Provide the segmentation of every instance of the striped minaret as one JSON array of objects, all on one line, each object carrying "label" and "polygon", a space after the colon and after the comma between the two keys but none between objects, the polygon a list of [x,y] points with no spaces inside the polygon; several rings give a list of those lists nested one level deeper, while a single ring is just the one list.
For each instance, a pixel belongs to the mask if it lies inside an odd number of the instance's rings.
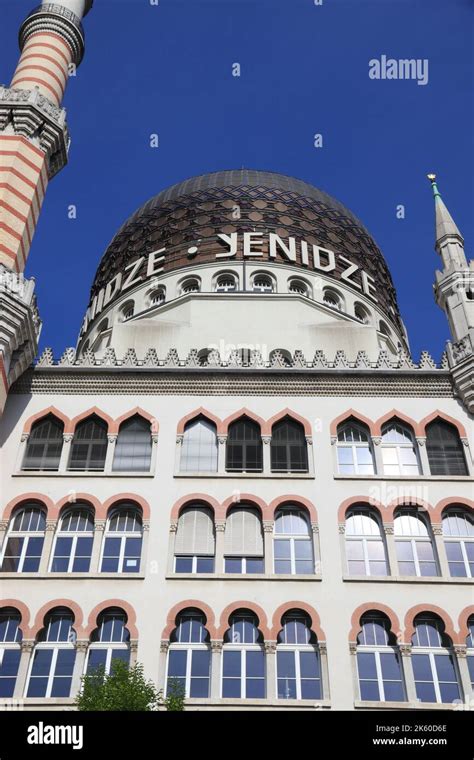
[{"label": "striped minaret", "polygon": [[0,86],[0,415],[3,409],[10,385],[31,362],[36,354],[40,324],[34,294],[34,281],[24,281],[23,274],[49,180],[66,164],[70,141],[65,112],[61,105],[70,72],[82,62],[85,46],[82,19],[92,7],[93,0],[60,0],[51,3],[44,1],[31,12],[21,26],[19,37],[21,56],[9,87]]},{"label": "striped minaret", "polygon": [[61,0],[55,3],[45,2],[29,14],[20,29],[20,42],[21,56],[9,88],[0,87],[0,262],[9,269],[19,272],[24,270],[41,207],[49,180],[66,163],[69,140],[64,111],[61,106],[71,67],[80,65],[84,52],[84,36],[81,21],[92,5],[92,0]]}]

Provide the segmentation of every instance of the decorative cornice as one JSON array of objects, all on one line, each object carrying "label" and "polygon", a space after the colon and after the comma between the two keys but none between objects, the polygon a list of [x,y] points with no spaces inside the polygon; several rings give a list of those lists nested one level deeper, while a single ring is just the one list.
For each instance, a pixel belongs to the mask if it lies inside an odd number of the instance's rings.
[{"label": "decorative cornice", "polygon": [[46,3],[34,9],[27,17],[20,28],[19,37],[20,50],[23,50],[27,40],[34,34],[38,33],[51,32],[59,35],[67,43],[73,54],[73,61],[77,66],[81,64],[85,49],[84,31],[79,17],[71,10],[57,3]]}]

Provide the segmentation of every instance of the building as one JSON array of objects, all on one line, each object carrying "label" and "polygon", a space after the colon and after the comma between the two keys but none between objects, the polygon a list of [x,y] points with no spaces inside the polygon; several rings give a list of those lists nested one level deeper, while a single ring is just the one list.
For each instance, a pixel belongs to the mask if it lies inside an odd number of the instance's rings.
[{"label": "building", "polygon": [[449,709],[472,696],[474,680],[474,558],[473,425],[474,332],[473,263],[467,264],[462,238],[431,177],[435,200],[437,253],[436,300],[448,319],[453,339],[439,365],[425,351],[418,362],[412,358],[389,271],[379,248],[359,220],[339,202],[306,182],[273,173],[244,170],[217,172],[189,179],[159,193],[122,225],[99,264],[76,349],[67,349],[57,361],[47,349],[34,365],[40,323],[32,285],[21,276],[47,181],[67,160],[68,132],[60,105],[68,65],[80,63],[84,47],[81,19],[93,3],[80,0],[44,3],[26,20],[21,32],[22,57],[11,86],[0,90],[0,194],[2,270],[0,329],[3,369],[0,647],[0,697],[23,700],[27,709],[71,707],[83,673],[102,663],[109,670],[114,657],[139,662],[161,688],[173,677],[185,685],[188,709]]}]

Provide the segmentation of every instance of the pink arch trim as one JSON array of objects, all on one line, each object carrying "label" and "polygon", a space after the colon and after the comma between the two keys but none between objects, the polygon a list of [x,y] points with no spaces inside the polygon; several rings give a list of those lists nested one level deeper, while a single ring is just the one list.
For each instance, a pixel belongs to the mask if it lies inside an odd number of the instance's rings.
[{"label": "pink arch trim", "polygon": [[64,431],[69,426],[70,422],[69,417],[62,413],[55,406],[51,406],[33,415],[26,420],[24,424],[23,431],[25,433],[30,433],[31,429],[35,422],[49,415],[52,415],[64,424]]},{"label": "pink arch trim", "polygon": [[258,424],[259,424],[262,435],[265,425],[265,420],[256,414],[244,407],[234,413],[223,420],[222,425],[222,434],[228,434],[228,430],[231,423],[237,420],[242,417],[247,417]]},{"label": "pink arch trim", "polygon": [[347,421],[348,419],[353,418],[357,421],[368,427],[371,435],[376,435],[374,422],[367,417],[358,412],[352,408],[351,408],[340,415],[330,423],[330,436],[337,436],[337,429],[340,424]]},{"label": "pink arch trim", "polygon": [[342,524],[345,522],[347,512],[350,508],[360,504],[365,505],[373,509],[377,512],[381,520],[385,523],[390,522],[392,518],[390,513],[387,512],[387,507],[379,501],[377,501],[370,497],[361,495],[362,496],[355,496],[345,499],[340,505],[338,509],[338,522]]},{"label": "pink arch trim", "polygon": [[141,417],[150,423],[152,433],[159,433],[159,424],[157,419],[152,415],[141,408],[137,406],[124,414],[123,414],[112,422],[109,433],[114,434],[118,434],[121,424],[127,420],[137,415]]},{"label": "pink arch trim", "polygon": [[65,607],[70,609],[74,616],[74,624],[73,626],[79,638],[83,638],[84,631],[83,626],[83,613],[81,607],[75,602],[69,599],[60,598],[49,601],[40,608],[36,615],[34,624],[31,628],[31,632],[35,637],[44,626],[44,618],[48,612],[57,607]]},{"label": "pink arch trim", "polygon": [[465,497],[447,497],[439,501],[433,509],[433,521],[438,522],[442,522],[443,513],[451,506],[463,506],[469,513],[474,513],[474,501]]},{"label": "pink arch trim", "polygon": [[198,600],[192,599],[187,599],[173,606],[169,612],[168,612],[166,625],[162,633],[162,639],[169,640],[171,633],[176,626],[176,618],[182,611],[188,608],[195,608],[201,611],[206,616],[206,628],[209,632],[211,639],[216,639],[216,633],[215,618],[213,610],[206,604]]},{"label": "pink arch trim", "polygon": [[30,612],[28,607],[22,602],[16,599],[0,599],[0,610],[3,608],[11,607],[16,609],[20,612],[21,618],[20,628],[25,638],[31,638],[31,631],[29,627],[30,616]]},{"label": "pink arch trim", "polygon": [[149,520],[151,512],[149,504],[142,496],[132,493],[125,492],[116,494],[105,501],[102,506],[103,514],[107,515],[111,507],[113,507],[124,501],[133,502],[142,509],[142,516],[144,520]]},{"label": "pink arch trim", "polygon": [[457,429],[459,434],[462,439],[467,437],[466,431],[462,423],[456,419],[441,411],[437,409],[429,415],[425,417],[420,421],[419,426],[421,431],[421,435],[426,436],[426,428],[428,424],[438,418],[453,425]]},{"label": "pink arch trim", "polygon": [[291,503],[297,506],[304,507],[308,514],[311,522],[318,523],[318,517],[316,509],[312,502],[307,498],[294,494],[288,494],[286,495],[278,496],[270,502],[266,511],[266,515],[267,519],[274,519],[276,510],[281,506],[288,503]]},{"label": "pink arch trim", "polygon": [[465,643],[465,639],[466,639],[469,632],[468,629],[468,619],[472,616],[474,616],[474,605],[469,605],[463,609],[459,616],[458,622],[459,626],[459,643],[461,644]]},{"label": "pink arch trim", "polygon": [[108,429],[108,433],[113,432],[114,421],[112,417],[101,410],[95,406],[72,418],[69,422],[68,428],[64,431],[67,433],[74,433],[76,428],[78,424],[89,417],[94,415],[98,417],[107,423]]},{"label": "pink arch trim", "polygon": [[90,637],[91,633],[97,626],[97,618],[102,611],[108,608],[117,607],[122,609],[127,614],[127,622],[126,626],[132,639],[138,639],[138,630],[136,626],[136,614],[132,605],[121,599],[109,599],[101,602],[93,608],[89,615],[87,625],[85,625],[83,631],[86,637]]},{"label": "pink arch trim", "polygon": [[192,493],[182,497],[173,505],[170,516],[173,521],[177,521],[183,508],[192,503],[200,503],[212,509],[214,514],[214,519],[224,518],[224,514],[219,503],[215,498],[208,495],[209,494],[196,493]]},{"label": "pink arch trim", "polygon": [[217,434],[223,434],[223,424],[221,419],[203,407],[201,407],[185,415],[178,423],[177,430],[177,434],[180,435],[184,434],[186,424],[201,416],[205,418],[216,425]]},{"label": "pink arch trim", "polygon": [[10,519],[14,510],[23,503],[28,502],[37,502],[39,506],[44,507],[47,515],[47,519],[53,520],[57,518],[57,509],[50,497],[43,494],[32,492],[26,492],[28,493],[21,494],[13,498],[5,507],[3,513],[3,519],[8,520]]},{"label": "pink arch trim", "polygon": [[247,503],[259,509],[261,513],[262,520],[270,519],[268,512],[268,506],[264,500],[252,494],[244,493],[239,493],[237,500],[235,495],[229,497],[221,504],[221,511],[223,518],[231,508]]},{"label": "pink arch trim", "polygon": [[307,419],[293,411],[288,407],[276,414],[264,423],[262,430],[262,435],[271,435],[272,431],[273,425],[287,417],[288,417],[302,425],[306,436],[311,436],[312,434],[311,424]]},{"label": "pink arch trim", "polygon": [[233,612],[239,609],[247,609],[255,613],[259,622],[258,628],[262,633],[265,640],[271,639],[271,632],[268,626],[266,614],[260,606],[255,602],[243,601],[236,601],[226,606],[222,612],[220,618],[219,627],[216,632],[219,639],[223,638],[225,633],[229,627],[229,618]]},{"label": "pink arch trim", "polygon": [[389,618],[391,626],[391,632],[398,636],[401,634],[400,622],[397,615],[391,608],[384,604],[376,602],[369,602],[358,606],[354,611],[351,617],[351,629],[349,633],[349,642],[357,642],[357,637],[361,629],[360,621],[363,615],[373,610],[384,613]]},{"label": "pink arch trim", "polygon": [[406,424],[411,429],[415,436],[422,436],[423,432],[416,421],[403,413],[395,409],[393,409],[374,422],[374,434],[378,436],[382,435],[382,428],[385,423],[395,418]]},{"label": "pink arch trim", "polygon": [[275,611],[273,615],[271,633],[271,639],[276,640],[282,627],[281,620],[284,614],[290,610],[294,609],[301,610],[307,613],[311,621],[311,629],[316,635],[318,642],[322,642],[326,640],[325,634],[320,623],[320,618],[314,607],[304,602],[298,601],[292,601],[280,605]]},{"label": "pink arch trim", "polygon": [[61,498],[56,504],[55,508],[57,512],[57,516],[60,517],[62,512],[69,507],[73,507],[79,502],[85,502],[92,506],[93,508],[96,519],[105,519],[105,514],[103,514],[103,508],[101,502],[93,495],[85,493],[74,493],[74,501],[71,500],[73,494]]},{"label": "pink arch trim", "polygon": [[405,643],[411,643],[412,638],[415,631],[414,620],[416,616],[422,613],[432,613],[438,616],[445,623],[445,632],[451,639],[453,644],[462,643],[464,642],[459,641],[459,636],[455,631],[451,618],[443,609],[435,605],[427,604],[418,604],[408,610],[405,616],[405,626],[404,639]]}]

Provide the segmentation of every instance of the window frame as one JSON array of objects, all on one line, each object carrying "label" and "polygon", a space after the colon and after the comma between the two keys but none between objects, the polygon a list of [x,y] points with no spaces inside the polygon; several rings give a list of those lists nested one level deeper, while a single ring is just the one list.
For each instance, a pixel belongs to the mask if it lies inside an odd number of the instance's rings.
[{"label": "window frame", "polygon": [[[380,445],[383,474],[388,477],[419,477],[422,473],[420,458],[416,439],[412,430],[409,426],[396,419],[389,421],[383,425]],[[384,442],[384,438],[389,432],[390,427],[395,429],[398,427],[411,441],[406,443],[396,442]],[[404,472],[403,470],[407,465],[402,462],[402,450],[412,450],[416,461],[416,472]],[[384,452],[389,450],[394,450],[397,462],[396,465],[384,462]],[[397,467],[398,473],[392,473],[386,472],[386,467]],[[401,435],[397,429],[396,434]]]},{"label": "window frame", "polygon": [[[38,420],[36,420],[32,426],[28,437],[23,455],[20,471],[31,472],[58,472],[60,466],[64,443],[64,422],[52,414],[48,414]],[[47,423],[54,426],[60,433],[57,439],[59,443],[59,454],[57,457],[57,465],[50,467],[44,466],[47,462],[47,452],[49,448],[55,445],[55,439],[47,438],[42,441],[40,439],[36,442],[34,438],[34,434],[40,427]],[[28,452],[31,445],[43,445],[43,451],[41,455],[41,462],[40,466],[27,466]]]},{"label": "window frame", "polygon": [[[86,506],[82,507],[78,507],[66,510],[59,521],[50,555],[48,567],[48,572],[53,573],[68,573],[79,572],[90,573],[90,565],[92,557],[95,526],[94,516],[92,510]],[[90,555],[89,556],[89,569],[82,571],[74,571],[73,568],[76,557],[78,538],[88,538],[92,539]],[[72,541],[69,556],[68,566],[66,570],[53,571],[53,565],[56,558],[56,553],[57,543],[59,538],[72,538]],[[92,520],[92,529],[81,531],[68,531],[62,529],[62,525],[65,520],[71,517],[74,512],[82,512],[87,513]]]},{"label": "window frame", "polygon": [[[34,504],[29,505],[25,504],[13,513],[10,518],[8,529],[5,536],[0,554],[0,579],[2,573],[20,573],[27,572],[38,573],[43,555],[46,532],[46,523],[47,515],[46,511],[42,506]],[[14,526],[17,518],[20,514],[28,511],[41,514],[44,521],[44,528],[35,531],[22,529],[14,530]],[[21,547],[19,555],[12,555],[10,557],[19,556],[17,569],[11,570],[4,570],[3,566],[9,543],[12,538],[21,540]],[[42,538],[40,552],[41,553],[28,556],[28,548],[30,544],[30,540],[38,537]],[[38,558],[37,566],[35,570],[24,570],[25,559],[30,559],[33,557]]]},{"label": "window frame", "polygon": [[[337,471],[339,475],[350,477],[352,476],[369,477],[377,474],[376,461],[370,431],[355,420],[348,420],[339,424],[336,433],[336,451]],[[372,471],[365,473],[360,471],[361,464],[358,462],[357,450],[367,450],[370,455]],[[340,441],[339,436],[343,434],[346,435],[345,429],[352,429],[367,437],[367,441]],[[352,461],[349,465],[340,462],[339,453],[343,449],[350,449],[352,456]],[[348,467],[352,467],[352,472],[342,472],[341,466]]]},{"label": "window frame", "polygon": [[[140,574],[143,561],[143,519],[137,507],[124,505],[123,507],[117,506],[112,509],[107,518],[99,559],[99,573],[110,574],[124,574],[133,577]],[[139,536],[141,541],[139,562],[137,570],[128,572],[123,569],[127,539],[132,538],[138,538]],[[114,571],[106,570],[102,570],[103,563],[107,538],[120,538],[120,550],[118,558],[118,569]],[[110,523],[120,511],[135,513],[135,518],[140,526],[140,530],[110,531]]]}]

